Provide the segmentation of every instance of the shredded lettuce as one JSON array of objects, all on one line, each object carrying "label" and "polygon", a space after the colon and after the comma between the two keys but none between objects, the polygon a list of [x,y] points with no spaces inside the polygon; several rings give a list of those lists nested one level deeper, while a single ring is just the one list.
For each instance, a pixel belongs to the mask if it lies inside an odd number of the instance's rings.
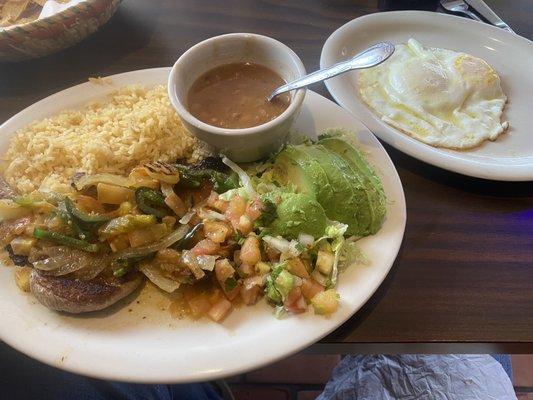
[{"label": "shredded lettuce", "polygon": [[345,241],[344,235],[348,229],[348,225],[337,221],[328,221],[328,225],[325,230],[325,234],[315,241],[315,246],[324,240],[331,240],[331,247],[334,254],[334,261],[331,273],[326,282],[326,288],[332,288],[336,286],[338,278],[339,262],[344,245],[346,240]]},{"label": "shredded lettuce", "polygon": [[249,198],[255,198],[257,194],[254,189],[250,178],[246,172],[240,167],[235,163],[227,157],[223,157],[222,162],[232,169],[239,177],[241,183],[243,187],[247,193]]},{"label": "shredded lettuce", "polygon": [[348,225],[337,221],[329,221],[328,225],[325,232],[327,237],[331,238],[335,238],[340,236],[344,236],[348,228]]},{"label": "shredded lettuce", "polygon": [[271,302],[278,305],[282,304],[283,299],[281,294],[278,290],[275,285],[275,281],[283,269],[283,265],[281,264],[274,267],[271,272],[266,279],[266,287],[265,292],[268,299]]},{"label": "shredded lettuce", "polygon": [[346,268],[351,265],[367,265],[371,262],[366,255],[362,252],[357,243],[353,238],[348,238],[345,243],[339,256],[339,260],[338,267],[340,271],[344,270]]},{"label": "shredded lettuce", "polygon": [[281,306],[276,306],[274,312],[274,316],[276,319],[280,319],[284,318],[287,314],[285,307]]},{"label": "shredded lettuce", "polygon": [[247,201],[250,199],[248,191],[243,187],[242,187],[235,189],[231,189],[219,195],[220,200],[229,201],[234,197],[238,195]]},{"label": "shredded lettuce", "polygon": [[319,237],[314,243],[315,247],[320,242],[327,239],[333,239],[333,241],[338,240],[344,239],[344,235],[348,229],[348,225],[337,221],[333,221],[329,220],[327,225],[323,236]]}]

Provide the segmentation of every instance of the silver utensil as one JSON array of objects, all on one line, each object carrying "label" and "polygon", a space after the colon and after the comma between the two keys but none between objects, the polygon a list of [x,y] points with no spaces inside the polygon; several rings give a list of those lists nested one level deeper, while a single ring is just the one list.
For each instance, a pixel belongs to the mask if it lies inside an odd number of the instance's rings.
[{"label": "silver utensil", "polygon": [[515,34],[515,32],[482,0],[466,0],[467,4],[471,6],[475,10],[479,13],[485,18],[492,24],[497,27],[501,28]]},{"label": "silver utensil", "polygon": [[380,42],[367,49],[348,60],[337,63],[330,67],[316,71],[296,80],[281,86],[274,90],[266,100],[270,101],[278,95],[286,92],[304,87],[314,83],[328,79],[351,70],[369,68],[378,65],[388,59],[393,53],[395,49],[394,45],[388,42]]},{"label": "silver utensil", "polygon": [[463,14],[468,16],[473,19],[482,22],[486,22],[469,10],[469,5],[489,21],[489,23],[495,26],[506,30],[512,33],[516,33],[504,22],[497,16],[483,0],[467,0],[466,2],[462,0],[441,0],[440,3],[443,8],[449,12]]},{"label": "silver utensil", "polygon": [[485,22],[474,13],[470,11],[468,5],[465,1],[461,0],[441,0],[440,3],[443,8],[449,12],[463,14],[468,16],[471,18],[481,22]]}]

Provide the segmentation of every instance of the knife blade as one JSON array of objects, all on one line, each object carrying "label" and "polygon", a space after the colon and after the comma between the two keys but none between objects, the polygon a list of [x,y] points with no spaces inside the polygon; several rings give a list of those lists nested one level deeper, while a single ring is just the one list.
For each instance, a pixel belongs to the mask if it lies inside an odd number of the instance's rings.
[{"label": "knife blade", "polygon": [[465,0],[467,4],[473,8],[485,18],[493,25],[506,30],[512,33],[516,33],[490,8],[483,0]]}]

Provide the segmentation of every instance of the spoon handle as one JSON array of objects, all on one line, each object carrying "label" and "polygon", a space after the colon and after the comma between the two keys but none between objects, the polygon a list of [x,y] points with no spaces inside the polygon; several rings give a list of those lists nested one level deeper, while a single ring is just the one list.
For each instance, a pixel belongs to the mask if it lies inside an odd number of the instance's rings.
[{"label": "spoon handle", "polygon": [[289,83],[278,87],[268,98],[269,102],[277,95],[315,83],[320,81],[325,80],[351,70],[367,68],[375,66],[381,63],[391,56],[394,51],[394,45],[387,42],[380,42],[373,46],[356,55],[351,59],[334,64],[333,66],[316,71]]}]

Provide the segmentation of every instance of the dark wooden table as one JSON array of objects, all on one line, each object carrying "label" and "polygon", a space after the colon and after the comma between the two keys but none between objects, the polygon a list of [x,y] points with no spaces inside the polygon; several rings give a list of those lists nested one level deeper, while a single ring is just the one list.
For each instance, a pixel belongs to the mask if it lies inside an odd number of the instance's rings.
[{"label": "dark wooden table", "polygon": [[[533,353],[533,183],[499,183],[465,177],[429,166],[386,146],[403,182],[407,203],[408,221],[403,245],[390,274],[370,301],[351,320],[311,349],[315,351],[359,352],[498,352]],[[38,60],[16,64],[0,64],[0,123],[39,99],[95,76],[103,76],[132,70],[171,65],[187,48],[208,37],[231,32],[253,32],[271,36],[287,44],[300,55],[308,71],[318,68],[321,49],[326,38],[341,25],[354,18],[377,11],[377,0],[271,0],[267,1],[237,0],[126,0],[106,26],[82,43],[61,53]],[[533,2],[529,0],[486,0],[520,34],[533,40]],[[323,84],[312,88],[329,97]]]}]

